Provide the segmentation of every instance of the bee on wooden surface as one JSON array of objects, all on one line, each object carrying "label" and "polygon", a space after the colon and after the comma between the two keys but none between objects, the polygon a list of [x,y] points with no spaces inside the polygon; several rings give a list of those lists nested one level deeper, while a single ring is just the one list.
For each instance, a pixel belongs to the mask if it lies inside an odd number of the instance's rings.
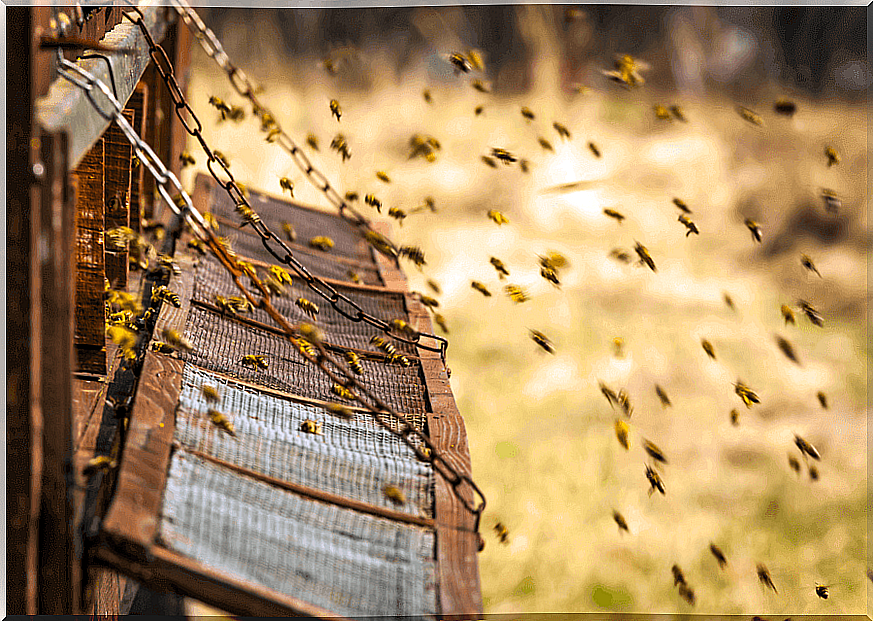
[{"label": "bee on wooden surface", "polygon": [[602,156],[601,152],[595,143],[589,141],[587,145],[589,149],[594,155],[594,156],[599,158],[602,157]]},{"label": "bee on wooden surface", "polygon": [[495,257],[490,257],[489,261],[498,273],[499,279],[502,280],[509,275],[508,269],[505,266],[503,262],[499,259]]},{"label": "bee on wooden surface", "polygon": [[407,216],[407,213],[401,209],[396,207],[391,207],[388,212],[389,217],[396,218],[402,227],[403,221]]},{"label": "bee on wooden surface", "polygon": [[712,344],[707,340],[703,339],[701,342],[702,347],[706,353],[711,359],[716,360],[716,358]]},{"label": "bee on wooden surface", "polygon": [[530,330],[530,335],[533,341],[543,349],[550,354],[554,354],[555,352],[552,342],[542,332],[535,330]]},{"label": "bee on wooden surface", "polygon": [[424,99],[426,103],[431,104],[432,102],[432,97],[431,93],[429,89],[424,89],[422,93]]},{"label": "bee on wooden surface", "polygon": [[823,318],[821,314],[807,302],[803,300],[799,300],[798,305],[800,309],[813,325],[819,327],[823,327]]},{"label": "bee on wooden surface", "polygon": [[730,413],[730,417],[731,423],[734,426],[739,426],[739,413],[736,409],[732,409]]},{"label": "bee on wooden surface", "polygon": [[389,323],[392,329],[396,332],[404,335],[409,338],[415,338],[418,334],[415,329],[402,319],[392,319]]},{"label": "bee on wooden surface", "polygon": [[671,402],[663,388],[659,385],[655,384],[655,391],[662,405],[662,408],[671,407]]},{"label": "bee on wooden surface", "polygon": [[669,463],[668,462],[662,450],[653,443],[647,439],[643,439],[643,447],[647,454],[655,460],[665,464]]},{"label": "bee on wooden surface", "polygon": [[521,110],[521,114],[528,122],[532,121],[535,117],[534,113],[527,107],[522,107]]},{"label": "bee on wooden surface", "polygon": [[620,223],[625,219],[624,215],[617,211],[609,208],[604,208],[603,213],[607,216],[616,220]]},{"label": "bee on wooden surface", "polygon": [[341,116],[341,111],[339,103],[336,99],[331,99],[329,105],[331,113],[337,120],[339,123]]},{"label": "bee on wooden surface", "polygon": [[406,498],[402,491],[397,487],[393,485],[386,485],[383,489],[383,493],[387,499],[397,506],[402,506],[406,504]]},{"label": "bee on wooden surface", "polygon": [[607,399],[611,407],[614,409],[614,405],[618,403],[618,395],[610,388],[603,383],[599,381],[599,387],[602,393]]},{"label": "bee on wooden surface", "polygon": [[481,160],[487,165],[492,168],[498,168],[498,164],[496,160],[494,158],[487,156],[483,155],[482,157],[481,155]]},{"label": "bee on wooden surface", "polygon": [[795,433],[795,443],[798,448],[802,454],[806,455],[816,460],[820,460],[820,455],[816,448],[804,439]]},{"label": "bee on wooden surface", "polygon": [[738,114],[745,120],[750,123],[757,126],[763,126],[763,118],[759,115],[753,111],[747,108],[738,105],[737,110]]},{"label": "bee on wooden surface", "polygon": [[301,337],[302,338],[297,338],[295,342],[298,349],[301,353],[307,356],[315,358],[319,358],[319,353],[317,349],[306,339]]},{"label": "bee on wooden surface", "polygon": [[377,178],[381,181],[385,183],[390,183],[391,181],[390,177],[388,175],[385,171],[377,171],[375,174]]},{"label": "bee on wooden surface", "polygon": [[220,98],[214,96],[210,96],[208,103],[217,109],[220,113],[221,119],[226,120],[227,116],[231,110],[230,106]]},{"label": "bee on wooden surface", "polygon": [[804,254],[801,254],[801,263],[803,267],[821,277],[821,275],[813,263],[810,257]]},{"label": "bee on wooden surface", "polygon": [[674,579],[674,586],[682,584],[687,584],[683,573],[680,567],[676,563],[671,567],[671,571]]},{"label": "bee on wooden surface", "polygon": [[629,418],[631,417],[634,409],[630,401],[629,396],[625,389],[620,389],[617,396],[617,402],[626,416]]},{"label": "bee on wooden surface", "polygon": [[319,309],[317,305],[309,300],[300,296],[294,303],[305,313],[314,319],[318,313]]},{"label": "bee on wooden surface", "polygon": [[314,150],[319,152],[318,138],[313,134],[308,132],[306,139],[306,143]]},{"label": "bee on wooden surface", "polygon": [[201,385],[201,391],[204,398],[206,402],[211,403],[217,403],[221,401],[221,397],[217,390],[213,387],[209,385]]},{"label": "bee on wooden surface", "polygon": [[762,241],[762,231],[760,225],[752,219],[747,218],[744,223],[746,227],[750,230],[753,240],[759,243],[763,242]]},{"label": "bee on wooden surface", "polygon": [[828,409],[828,403],[826,395],[822,392],[818,392],[817,395],[818,400],[823,409]]},{"label": "bee on wooden surface", "polygon": [[117,468],[118,464],[116,460],[112,459],[110,456],[100,455],[89,460],[83,468],[83,475],[87,477],[92,477],[98,472]]},{"label": "bee on wooden surface", "polygon": [[686,237],[693,233],[699,235],[699,230],[694,222],[689,219],[685,214],[680,214],[677,220],[687,228]]},{"label": "bee on wooden surface", "polygon": [[349,390],[345,387],[339,384],[334,383],[332,386],[332,392],[339,397],[343,399],[350,400],[354,400],[355,398],[354,394]]},{"label": "bee on wooden surface", "polygon": [[355,351],[347,350],[344,354],[345,361],[353,371],[355,373],[358,375],[363,375],[364,373],[363,369],[359,355]]},{"label": "bee on wooden surface", "polygon": [[522,159],[519,161],[519,165],[522,172],[526,174],[529,172],[529,163],[527,159]]},{"label": "bee on wooden surface", "polygon": [[793,346],[791,343],[781,336],[776,335],[777,344],[784,355],[790,360],[795,363],[799,365],[800,363]]},{"label": "bee on wooden surface", "polygon": [[188,166],[195,165],[196,161],[192,155],[187,151],[182,151],[179,157],[181,164],[181,168],[185,168]]},{"label": "bee on wooden surface", "polygon": [[233,424],[226,415],[212,408],[208,408],[207,413],[213,423],[221,429],[232,436],[236,436],[235,430]]},{"label": "bee on wooden surface", "polygon": [[615,424],[615,430],[616,436],[621,446],[628,450],[630,446],[629,435],[629,427],[627,423],[620,419],[616,419]]},{"label": "bee on wooden surface", "polygon": [[385,236],[373,230],[367,230],[365,233],[365,240],[378,251],[385,256],[392,259],[398,256],[398,253],[392,246]]},{"label": "bee on wooden surface", "polygon": [[653,107],[656,118],[659,120],[671,121],[673,118],[670,112],[667,108],[660,104],[653,105]]},{"label": "bee on wooden surface", "polygon": [[696,601],[696,597],[694,592],[692,588],[686,584],[680,584],[678,588],[678,593],[689,605],[694,606]]},{"label": "bee on wooden surface", "polygon": [[236,307],[227,300],[224,296],[220,295],[215,295],[215,304],[223,314],[227,314],[233,316],[235,316],[237,313]]},{"label": "bee on wooden surface", "polygon": [[620,533],[621,531],[630,532],[626,521],[623,515],[619,512],[617,510],[613,510],[613,518],[618,526]]},{"label": "bee on wooden surface", "polygon": [[822,189],[821,194],[823,200],[825,204],[825,209],[827,213],[836,214],[842,205],[841,201],[833,190],[827,189]]},{"label": "bee on wooden surface", "polygon": [[192,249],[199,253],[201,256],[205,256],[207,253],[207,248],[205,243],[198,239],[192,238],[187,242],[187,246]]},{"label": "bee on wooden surface", "polygon": [[132,322],[133,318],[133,313],[129,310],[123,310],[116,313],[112,313],[108,315],[107,323],[111,324],[116,325],[126,326]]},{"label": "bee on wooden surface", "polygon": [[472,65],[465,55],[455,52],[448,55],[448,60],[454,68],[454,72],[456,76],[462,73],[469,73],[472,69]]},{"label": "bee on wooden surface", "polygon": [[426,263],[423,251],[419,246],[401,246],[399,250],[399,255],[410,260],[418,267],[426,265]]},{"label": "bee on wooden surface", "polygon": [[727,564],[726,558],[722,550],[718,546],[713,543],[710,543],[709,548],[711,552],[716,559],[720,568],[724,569]]},{"label": "bee on wooden surface", "polygon": [[615,248],[610,251],[609,256],[620,262],[626,263],[630,263],[632,259],[629,253],[624,250],[620,248]]},{"label": "bee on wooden surface", "polygon": [[648,266],[653,272],[657,271],[655,264],[651,256],[646,248],[640,242],[636,242],[634,249],[640,259],[640,265],[644,264]]},{"label": "bee on wooden surface", "polygon": [[515,156],[505,149],[501,148],[491,148],[491,156],[502,162],[506,165],[509,165],[518,160]]},{"label": "bee on wooden surface", "polygon": [[814,465],[810,464],[809,467],[809,472],[810,480],[813,481],[817,481],[819,478],[819,473],[818,468]]},{"label": "bee on wooden surface", "polygon": [[171,354],[175,352],[175,349],[174,349],[165,343],[161,341],[153,341],[151,345],[151,349],[155,352],[163,354]]},{"label": "bee on wooden surface", "polygon": [[824,152],[827,158],[828,162],[828,167],[840,164],[841,160],[840,156],[833,147],[827,146]]},{"label": "bee on wooden surface", "polygon": [[182,350],[188,352],[193,351],[193,346],[189,340],[175,330],[166,328],[162,330],[162,335],[167,344],[177,350]]},{"label": "bee on wooden surface", "polygon": [[515,285],[507,285],[504,289],[506,293],[510,298],[514,302],[518,304],[529,300],[530,298],[524,290],[524,289],[519,286]]},{"label": "bee on wooden surface", "polygon": [[741,381],[739,381],[735,384],[735,392],[740,397],[747,408],[751,408],[752,403],[760,404],[760,400],[756,393],[753,391]]},{"label": "bee on wooden surface", "polygon": [[560,123],[556,121],[553,123],[553,127],[561,138],[570,139],[571,135],[567,127]]},{"label": "bee on wooden surface", "polygon": [[723,295],[723,299],[727,307],[735,312],[736,308],[734,302],[731,297],[728,293],[724,292]]},{"label": "bee on wooden surface", "polygon": [[300,427],[300,431],[311,434],[316,435],[323,435],[321,423],[309,419],[305,419],[307,420],[302,421]]},{"label": "bee on wooden surface", "polygon": [[229,168],[229,160],[227,156],[222,152],[218,150],[213,150],[213,155],[215,160],[222,164],[224,168]]},{"label": "bee on wooden surface", "polygon": [[509,535],[507,527],[501,522],[496,522],[493,528],[498,538],[502,544],[506,545],[509,541],[508,537]]},{"label": "bee on wooden surface", "polygon": [[797,108],[795,103],[785,99],[781,99],[776,101],[774,105],[774,111],[778,114],[785,116],[791,117],[796,113]]},{"label": "bee on wooden surface", "polygon": [[349,408],[341,404],[335,403],[327,403],[324,407],[329,413],[342,419],[350,420],[354,418],[354,412]]},{"label": "bee on wooden surface", "polygon": [[309,246],[316,249],[326,252],[330,251],[334,246],[334,241],[330,237],[324,236],[317,236],[309,239]]},{"label": "bee on wooden surface", "polygon": [[398,364],[406,368],[410,367],[411,363],[409,359],[405,356],[400,354],[395,353],[388,356],[388,362],[392,364]]},{"label": "bee on wooden surface", "polygon": [[672,105],[669,109],[674,118],[682,122],[687,123],[687,118],[684,113],[684,110],[680,106],[676,105]]},{"label": "bee on wooden surface", "polygon": [[624,340],[618,336],[613,339],[613,352],[615,357],[620,358],[624,358]]},{"label": "bee on wooden surface", "polygon": [[816,584],[815,588],[815,592],[817,596],[818,596],[822,599],[828,599],[829,593],[828,586]]},{"label": "bee on wooden surface", "polygon": [[471,287],[481,293],[486,297],[490,297],[492,295],[485,285],[480,282],[476,281],[471,281]]},{"label": "bee on wooden surface", "polygon": [[758,578],[763,584],[771,589],[778,594],[769,572],[765,565],[758,563],[756,569]]},{"label": "bee on wooden surface", "polygon": [[646,476],[650,484],[650,488],[648,494],[650,497],[657,489],[662,495],[666,495],[664,483],[658,473],[646,464]]},{"label": "bee on wooden surface", "polygon": [[379,349],[390,356],[396,355],[396,350],[394,346],[389,342],[385,339],[377,335],[373,335],[369,342],[374,345]]},{"label": "bee on wooden surface", "polygon": [[366,204],[372,207],[376,208],[378,213],[381,213],[382,203],[374,194],[367,194],[364,200]]},{"label": "bee on wooden surface", "polygon": [[682,211],[687,214],[692,214],[692,212],[685,202],[678,198],[673,198],[672,203]]},{"label": "bee on wooden surface", "polygon": [[331,140],[330,148],[334,150],[341,155],[343,162],[351,158],[350,150],[345,138],[342,134],[338,134]]},{"label": "bee on wooden surface", "polygon": [[472,80],[471,86],[476,90],[483,93],[490,93],[491,89],[490,88],[490,84],[479,79]]},{"label": "bee on wooden surface", "polygon": [[253,368],[258,369],[266,370],[268,367],[268,363],[263,355],[244,355],[242,359],[242,364]]},{"label": "bee on wooden surface", "polygon": [[538,140],[539,143],[542,148],[549,151],[554,152],[554,149],[551,143],[546,139],[542,137],[539,137]]},{"label": "bee on wooden surface", "polygon": [[445,334],[449,334],[449,330],[445,318],[439,313],[435,313],[433,318],[435,322]]}]

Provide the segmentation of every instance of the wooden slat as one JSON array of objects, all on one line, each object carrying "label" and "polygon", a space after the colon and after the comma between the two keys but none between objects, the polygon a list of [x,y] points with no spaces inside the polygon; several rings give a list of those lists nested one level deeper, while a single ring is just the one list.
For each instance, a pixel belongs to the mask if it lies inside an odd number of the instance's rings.
[{"label": "wooden slat", "polygon": [[[103,137],[104,185],[103,197],[105,212],[104,217],[106,230],[129,225],[129,203],[131,180],[131,167],[132,147],[118,125],[114,121],[109,125]],[[117,250],[111,244],[107,246],[105,254],[106,276],[113,288],[122,289],[127,288],[128,265],[128,244],[125,243],[122,250]],[[133,110],[125,109],[122,114],[129,123],[133,122]]]},{"label": "wooden slat", "polygon": [[[131,170],[130,202],[128,226],[138,233],[141,229],[142,207],[143,201],[145,166],[140,165]],[[148,102],[148,89],[146,84],[141,82],[136,88],[129,100],[127,106],[133,113],[133,127],[138,136],[144,137],[149,109]]]}]

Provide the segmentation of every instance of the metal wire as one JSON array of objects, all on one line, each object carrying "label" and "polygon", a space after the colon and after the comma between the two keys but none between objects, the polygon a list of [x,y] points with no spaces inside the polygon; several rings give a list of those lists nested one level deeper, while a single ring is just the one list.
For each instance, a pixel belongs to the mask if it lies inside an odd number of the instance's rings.
[{"label": "metal wire", "polygon": [[[67,60],[59,53],[59,74],[82,90],[95,109],[104,119],[115,122],[130,142],[138,158],[155,179],[158,191],[172,211],[187,222],[196,236],[207,245],[231,275],[236,286],[252,305],[264,309],[295,345],[302,335],[298,327],[292,327],[282,315],[275,310],[270,301],[270,293],[250,267],[240,265],[235,257],[229,254],[208,226],[173,173],[167,169],[154,152],[137,134],[122,114],[123,108],[104,83],[81,67]],[[332,381],[344,386],[352,392],[355,401],[359,401],[379,424],[402,439],[415,453],[420,460],[432,462],[434,468],[449,484],[462,505],[474,516],[474,531],[479,537],[481,550],[482,540],[479,529],[482,514],[486,505],[486,498],[469,475],[458,472],[436,448],[428,435],[387,405],[359,382],[349,367],[330,356],[321,341],[310,342],[318,349],[315,356],[301,352],[305,359],[318,366]],[[257,301],[239,279],[246,275],[260,293],[261,299]],[[95,98],[95,90],[102,94],[112,111],[104,111]],[[177,204],[166,189],[169,184],[176,190],[182,204]],[[472,498],[477,495],[481,501],[477,504],[460,490],[465,483]]]}]

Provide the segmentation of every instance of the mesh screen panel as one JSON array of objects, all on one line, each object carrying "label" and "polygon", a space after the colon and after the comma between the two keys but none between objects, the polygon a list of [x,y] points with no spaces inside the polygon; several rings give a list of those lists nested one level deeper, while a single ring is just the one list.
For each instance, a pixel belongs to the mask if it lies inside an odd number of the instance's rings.
[{"label": "mesh screen panel", "polygon": [[161,542],[169,548],[219,570],[282,592],[348,617],[359,618],[375,615],[434,615],[436,608],[434,533],[428,529],[394,522],[299,496],[214,465],[178,449],[172,458],[165,492],[160,529]]}]

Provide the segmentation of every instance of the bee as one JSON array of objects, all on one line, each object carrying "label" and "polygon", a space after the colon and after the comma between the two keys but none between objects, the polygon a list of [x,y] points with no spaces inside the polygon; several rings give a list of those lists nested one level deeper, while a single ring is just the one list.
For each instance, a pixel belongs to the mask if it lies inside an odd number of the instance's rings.
[{"label": "bee", "polygon": [[203,396],[206,401],[210,403],[217,403],[221,401],[221,397],[217,390],[213,387],[208,385],[201,385],[201,391]]},{"label": "bee", "polygon": [[603,211],[604,214],[616,220],[620,223],[625,219],[625,216],[619,212],[609,208],[605,208]]},{"label": "bee", "polygon": [[755,242],[762,243],[762,231],[760,227],[754,220],[747,218],[745,221],[745,225],[750,231]]},{"label": "bee", "polygon": [[279,297],[285,296],[287,292],[283,284],[276,279],[272,274],[269,274],[266,279],[262,281],[264,285],[267,289],[271,295],[281,296]]},{"label": "bee", "polygon": [[350,420],[354,418],[354,414],[352,410],[345,406],[337,403],[329,403],[325,405],[325,409],[330,413],[335,416],[345,419]]},{"label": "bee", "polygon": [[611,407],[614,409],[614,405],[618,402],[618,397],[614,391],[603,383],[599,381],[599,387],[602,393],[607,399]]},{"label": "bee", "polygon": [[332,386],[332,392],[339,397],[343,399],[350,400],[354,400],[355,396],[352,392],[345,387],[339,384],[334,383]]},{"label": "bee", "polygon": [[100,455],[89,460],[83,468],[83,476],[90,477],[94,475],[98,472],[116,468],[118,464],[117,461],[108,456]]},{"label": "bee", "polygon": [[375,173],[377,178],[385,183],[389,183],[391,182],[390,178],[386,172],[382,171],[378,171]]},{"label": "bee", "polygon": [[720,568],[723,569],[727,565],[727,561],[725,556],[721,549],[713,543],[710,543],[709,549],[713,555],[716,559]]},{"label": "bee", "polygon": [[556,270],[552,268],[548,267],[541,267],[540,273],[542,277],[557,287],[560,287],[560,281]]},{"label": "bee", "polygon": [[191,238],[187,243],[187,246],[192,249],[198,252],[201,256],[205,256],[207,253],[206,244],[200,240],[195,238]]},{"label": "bee", "polygon": [[253,368],[258,369],[266,370],[268,367],[268,363],[263,355],[244,355],[242,359],[242,364]]},{"label": "bee", "polygon": [[798,459],[792,455],[789,455],[788,460],[790,468],[798,475],[800,474],[800,464]]},{"label": "bee", "polygon": [[382,203],[374,194],[367,194],[365,197],[365,203],[370,206],[375,207],[379,213],[381,213]]},{"label": "bee", "polygon": [[785,321],[785,325],[788,325],[789,323],[794,324],[796,323],[795,316],[793,311],[790,307],[786,305],[781,305],[781,311],[782,315]]},{"label": "bee", "polygon": [[472,65],[468,59],[463,54],[455,52],[448,55],[448,60],[454,68],[454,72],[456,76],[462,73],[469,73],[472,69]]},{"label": "bee", "polygon": [[220,150],[214,150],[213,155],[214,159],[218,161],[225,168],[229,168],[229,161],[226,155],[224,155]]},{"label": "bee", "polygon": [[322,251],[327,252],[333,248],[334,244],[333,240],[329,237],[325,236],[317,236],[309,239],[309,246],[315,249],[318,249]]},{"label": "bee", "polygon": [[318,306],[314,303],[303,297],[299,297],[295,303],[302,311],[314,319],[317,314],[319,310]]},{"label": "bee", "polygon": [[529,163],[527,159],[521,159],[519,163],[520,168],[522,172],[526,174],[527,173],[529,172]]},{"label": "bee", "polygon": [[732,409],[730,413],[730,417],[731,423],[734,427],[739,425],[739,413],[736,409]]},{"label": "bee", "polygon": [[828,403],[826,395],[822,392],[818,392],[817,395],[818,400],[821,405],[823,409],[828,409]]},{"label": "bee", "polygon": [[840,164],[841,160],[840,156],[833,147],[827,146],[824,151],[826,157],[828,161],[828,167],[830,168],[831,166]]},{"label": "bee", "polygon": [[296,326],[296,327],[299,334],[310,342],[315,343],[321,343],[323,340],[323,335],[319,329],[311,323],[303,322]]},{"label": "bee", "polygon": [[358,200],[359,196],[358,192],[353,191],[349,191],[347,192],[346,192],[344,197],[347,202],[354,202]]},{"label": "bee", "polygon": [[311,434],[316,435],[323,435],[321,423],[309,419],[305,419],[307,420],[302,421],[300,427],[300,431]]},{"label": "bee", "polygon": [[236,307],[228,301],[225,297],[220,295],[215,295],[215,305],[219,308],[221,312],[230,315],[236,315],[237,313]]},{"label": "bee", "polygon": [[120,325],[125,325],[131,323],[133,318],[133,313],[129,310],[125,310],[110,314],[108,318],[108,323]]},{"label": "bee", "polygon": [[270,266],[270,272],[278,281],[282,283],[293,284],[290,274],[283,268],[279,266]]},{"label": "bee", "polygon": [[332,99],[329,104],[330,109],[331,113],[337,120],[339,123],[341,115],[341,111],[339,103],[336,99]]},{"label": "bee", "polygon": [[171,354],[175,352],[173,348],[161,341],[154,341],[151,345],[152,350],[158,353],[167,354]]},{"label": "bee", "polygon": [[[294,197],[294,185],[292,181],[287,177],[280,177],[279,182],[280,188],[284,191],[288,191],[292,198]],[[285,225],[283,222],[283,229]]]},{"label": "bee", "polygon": [[615,69],[611,71],[602,71],[603,74],[613,81],[618,83],[627,88],[634,88],[642,86],[645,81],[638,71],[649,68],[647,64],[638,60],[627,54],[616,56],[614,65]]},{"label": "bee", "polygon": [[661,386],[656,384],[655,389],[656,394],[661,402],[663,408],[671,406],[671,402],[666,393]]},{"label": "bee", "polygon": [[207,413],[213,423],[214,424],[232,436],[236,436],[235,430],[233,425],[226,415],[214,409],[208,408]]},{"label": "bee", "polygon": [[813,263],[810,257],[804,254],[801,254],[801,265],[809,271],[813,272],[821,278],[821,275]]},{"label": "bee", "polygon": [[678,198],[673,198],[672,203],[682,211],[687,214],[692,214],[692,212],[684,201]]},{"label": "bee", "polygon": [[530,330],[530,335],[533,341],[537,344],[548,353],[553,354],[555,353],[555,351],[552,343],[543,333],[536,330]]},{"label": "bee", "polygon": [[678,590],[679,594],[689,605],[694,606],[696,599],[695,594],[692,588],[686,584],[680,584]]},{"label": "bee", "polygon": [[624,250],[619,248],[615,248],[611,250],[609,256],[621,262],[626,263],[630,263],[632,257]]},{"label": "bee", "polygon": [[389,355],[388,360],[389,363],[395,363],[407,368],[411,366],[411,363],[407,357],[396,353],[392,355]]},{"label": "bee", "polygon": [[653,443],[647,439],[643,439],[643,447],[647,454],[653,458],[653,459],[662,463],[667,464],[668,462],[662,450]]},{"label": "bee", "polygon": [[308,341],[304,338],[298,338],[295,342],[298,349],[301,353],[307,356],[314,358],[318,358],[319,354],[318,350]]},{"label": "bee", "polygon": [[807,302],[803,300],[799,300],[798,305],[800,309],[807,317],[812,324],[818,327],[823,327],[823,319],[822,315]]},{"label": "bee", "polygon": [[799,361],[795,351],[791,343],[781,336],[777,335],[776,338],[777,344],[784,355],[790,360],[795,363],[799,365]]},{"label": "bee", "polygon": [[651,256],[648,251],[643,245],[638,242],[637,241],[634,249],[640,259],[639,265],[646,264],[653,272],[657,271],[655,264]]},{"label": "bee", "polygon": [[507,285],[504,289],[506,293],[511,299],[514,303],[522,303],[530,299],[526,293],[520,286],[514,285]]},{"label": "bee", "polygon": [[599,149],[593,142],[588,142],[588,147],[590,151],[594,154],[594,156],[599,158],[602,157],[601,151]]},{"label": "bee", "polygon": [[491,257],[489,260],[492,265],[498,273],[500,280],[503,280],[507,276],[509,276],[509,272],[501,260],[495,257]]},{"label": "bee", "polygon": [[795,443],[797,447],[798,447],[802,454],[807,455],[820,462],[820,455],[816,449],[808,442],[799,436],[800,435],[795,434]]},{"label": "bee", "polygon": [[432,102],[432,98],[431,93],[429,89],[424,89],[422,94],[424,99],[426,103],[431,104]]},{"label": "bee", "polygon": [[757,126],[763,126],[763,121],[762,117],[753,111],[747,108],[738,105],[737,110],[738,114],[745,120],[750,123]]},{"label": "bee", "polygon": [[196,161],[191,154],[187,151],[183,151],[179,157],[181,164],[181,169],[191,165],[195,165]]},{"label": "bee", "polygon": [[703,339],[701,342],[702,347],[706,353],[711,359],[716,360],[716,358],[712,344],[707,340]]},{"label": "bee", "polygon": [[746,386],[743,382],[738,380],[739,381],[735,384],[735,392],[743,401],[747,408],[751,408],[752,403],[760,404],[760,400],[756,393]]},{"label": "bee", "polygon": [[723,299],[725,303],[728,308],[735,311],[736,309],[735,305],[730,295],[725,292],[723,294]]},{"label": "bee", "polygon": [[436,213],[437,211],[433,197],[428,196],[424,198],[424,206],[428,208],[432,213]]},{"label": "bee", "polygon": [[502,161],[506,166],[518,160],[517,158],[505,149],[499,148],[492,148],[491,152],[491,156],[496,159]]},{"label": "bee", "polygon": [[396,207],[391,207],[388,212],[389,217],[391,217],[399,221],[402,227],[403,220],[407,217],[407,213],[401,209]]},{"label": "bee", "polygon": [[674,579],[674,586],[682,584],[687,584],[683,573],[681,569],[678,565],[674,564],[671,569],[672,574]]},{"label": "bee", "polygon": [[425,258],[422,249],[416,246],[402,246],[399,250],[400,256],[407,258],[413,262],[416,266],[420,267],[426,264]]},{"label": "bee", "polygon": [[809,472],[810,480],[813,481],[817,481],[819,478],[819,473],[817,467],[814,465],[810,465],[809,468]]},{"label": "bee", "polygon": [[616,419],[615,424],[615,430],[616,436],[621,446],[628,450],[630,446],[629,437],[629,427],[626,422],[620,419]]},{"label": "bee", "polygon": [[687,228],[686,237],[693,233],[699,235],[699,230],[694,222],[689,219],[685,214],[680,214],[677,220],[681,223]]},{"label": "bee", "polygon": [[434,320],[435,322],[445,334],[449,334],[449,330],[445,319],[440,313],[434,313]]},{"label": "bee", "polygon": [[474,112],[475,116],[477,116],[481,115],[484,111],[484,106],[480,105],[479,105],[475,107]]},{"label": "bee", "polygon": [[259,224],[261,220],[260,216],[244,202],[236,203],[235,210],[244,222],[241,226],[245,226],[245,224],[253,224],[251,225]]},{"label": "bee", "polygon": [[627,417],[630,418],[632,415],[634,408],[630,402],[628,393],[624,389],[620,389],[617,398],[617,402]]},{"label": "bee", "polygon": [[493,168],[498,168],[498,165],[496,160],[488,156],[481,156],[481,160],[487,165]]},{"label": "bee", "polygon": [[175,330],[166,328],[162,330],[162,335],[167,344],[177,350],[182,350],[188,352],[192,351],[193,347],[190,341]]},{"label": "bee", "polygon": [[619,532],[623,531],[630,532],[626,521],[624,517],[621,513],[616,510],[613,510],[613,518],[619,528]]},{"label": "bee", "polygon": [[480,50],[472,49],[467,51],[467,58],[472,68],[478,71],[483,72],[485,69],[485,67]]},{"label": "bee", "polygon": [[228,114],[228,118],[233,121],[238,123],[245,119],[245,112],[243,108],[239,106],[235,105],[231,105],[230,111]]},{"label": "bee", "polygon": [[297,235],[295,229],[293,225],[286,221],[282,221],[281,226],[285,235],[289,242],[293,243],[297,240]]},{"label": "bee", "polygon": [[370,340],[370,343],[374,345],[381,350],[390,356],[393,356],[397,354],[395,347],[390,342],[377,335],[373,335]]},{"label": "bee", "polygon": [[372,230],[367,230],[365,233],[365,239],[380,253],[390,258],[394,258],[398,256],[398,253],[386,238],[381,234]]},{"label": "bee", "polygon": [[489,84],[478,79],[472,81],[471,86],[476,90],[483,93],[489,93],[491,89]]},{"label": "bee", "polygon": [[216,108],[220,113],[222,120],[226,120],[227,116],[231,110],[230,106],[221,99],[214,96],[210,96],[208,103]]},{"label": "bee", "polygon": [[529,122],[533,120],[535,117],[534,113],[527,107],[522,107],[521,109],[521,113],[524,118]]},{"label": "bee", "polygon": [[265,132],[277,126],[277,124],[274,118],[271,114],[267,112],[262,109],[253,110],[253,112],[261,118],[261,131]]},{"label": "bee", "polygon": [[623,346],[624,348],[624,343],[623,339],[619,337],[614,337],[613,342],[614,356],[621,359],[624,355]]},{"label": "bee", "polygon": [[481,293],[486,297],[491,297],[492,294],[488,290],[485,285],[480,282],[476,281],[471,281],[471,287]]},{"label": "bee", "polygon": [[554,148],[553,147],[549,141],[542,137],[538,137],[538,141],[542,148],[549,151],[554,152]]},{"label": "bee", "polygon": [[487,212],[487,217],[496,223],[496,224],[500,225],[509,223],[509,220],[501,212],[492,209]]},{"label": "bee", "polygon": [[501,543],[505,545],[508,544],[508,530],[506,526],[500,522],[496,522],[493,528],[495,532]]},{"label": "bee", "polygon": [[837,214],[841,206],[841,201],[833,190],[826,189],[822,189],[822,193],[821,195],[825,205],[826,213]]},{"label": "bee", "polygon": [[758,578],[763,584],[771,589],[778,594],[769,572],[765,565],[758,563],[756,569]]},{"label": "bee", "polygon": [[314,151],[319,151],[318,141],[317,137],[313,134],[309,133],[306,138],[307,143]]},{"label": "bee", "polygon": [[657,489],[662,495],[666,495],[664,483],[658,473],[646,464],[646,476],[650,484],[650,488],[648,493],[650,497]]},{"label": "bee", "polygon": [[416,296],[421,303],[429,308],[439,308],[439,302],[434,298],[420,293],[416,293]]},{"label": "bee", "polygon": [[344,162],[352,157],[347,143],[344,136],[341,134],[337,134],[333,139],[330,146],[333,149],[342,156],[343,163]]},{"label": "bee", "polygon": [[687,123],[687,118],[684,114],[683,109],[677,105],[673,105],[669,108],[674,118],[682,122]]},{"label": "bee", "polygon": [[658,120],[672,121],[672,116],[670,112],[667,108],[660,104],[657,104],[653,107],[655,115]]},{"label": "bee", "polygon": [[391,319],[390,324],[391,328],[397,332],[406,336],[409,338],[415,338],[418,333],[405,321],[401,319]]},{"label": "bee", "polygon": [[571,139],[571,135],[567,127],[560,123],[556,121],[557,122],[553,122],[553,127],[561,138]]},{"label": "bee", "polygon": [[796,104],[788,100],[784,99],[780,99],[774,103],[774,111],[778,114],[785,116],[791,117],[795,114],[796,110]]},{"label": "bee", "polygon": [[272,127],[267,134],[265,141],[269,143],[274,143],[278,137],[282,134],[282,130],[277,127]]},{"label": "bee", "polygon": [[828,599],[829,594],[828,590],[828,586],[816,584],[815,591],[816,595],[823,599]]},{"label": "bee", "polygon": [[383,493],[387,499],[397,506],[401,506],[406,504],[406,498],[402,491],[397,487],[392,485],[388,485],[383,488]]},{"label": "bee", "polygon": [[363,375],[363,369],[359,355],[353,351],[347,350],[344,354],[344,358],[351,369],[358,375]]}]

